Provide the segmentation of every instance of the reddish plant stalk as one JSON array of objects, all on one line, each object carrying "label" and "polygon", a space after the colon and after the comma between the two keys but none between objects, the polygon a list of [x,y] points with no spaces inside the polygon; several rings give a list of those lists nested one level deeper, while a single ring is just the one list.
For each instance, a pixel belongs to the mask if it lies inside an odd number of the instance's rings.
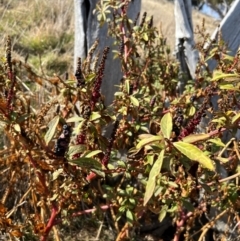
[{"label": "reddish plant stalk", "polygon": [[175,233],[173,241],[179,241],[180,236],[182,232],[182,228],[183,228],[187,219],[193,215],[193,214],[194,213],[190,212],[186,214],[182,211],[181,214],[181,219],[176,221],[176,233]]},{"label": "reddish plant stalk", "polygon": [[[86,210],[73,213],[70,218],[72,218],[80,216],[86,214],[95,213],[93,212],[97,211],[97,208],[91,208],[93,209],[88,209]],[[106,210],[114,206],[112,205],[114,204],[107,204],[109,205],[105,205],[98,207],[102,210]],[[57,225],[61,223],[62,223],[63,220],[61,219],[57,220],[56,220],[53,225]]]},{"label": "reddish plant stalk", "polygon": [[[78,212],[72,214],[71,217],[75,217],[80,216],[84,214],[91,213],[95,212],[97,209],[98,208],[94,208],[90,209]],[[102,210],[106,210],[113,206],[111,203],[110,205],[106,205],[100,206],[101,211]]]},{"label": "reddish plant stalk", "polygon": [[55,224],[56,217],[58,213],[58,208],[54,202],[52,202],[52,210],[51,215],[46,227],[43,235],[41,236],[40,241],[46,241],[51,230]]}]

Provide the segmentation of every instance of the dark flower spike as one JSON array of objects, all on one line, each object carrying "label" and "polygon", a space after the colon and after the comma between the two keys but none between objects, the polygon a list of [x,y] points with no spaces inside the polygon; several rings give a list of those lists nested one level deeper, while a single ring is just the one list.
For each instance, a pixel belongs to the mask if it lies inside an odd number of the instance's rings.
[{"label": "dark flower spike", "polygon": [[103,54],[98,70],[95,82],[93,89],[93,91],[91,101],[91,109],[95,109],[94,108],[97,102],[100,97],[101,96],[100,91],[101,86],[104,73],[105,67],[105,62],[107,58],[107,55],[109,51],[109,47],[106,47],[103,52]]},{"label": "dark flower spike", "polygon": [[6,47],[6,69],[8,78],[10,81],[10,85],[9,89],[6,94],[7,98],[7,108],[8,116],[11,112],[12,108],[12,103],[14,96],[14,88],[16,83],[16,79],[15,74],[12,68],[11,48],[11,39],[8,35]]},{"label": "dark flower spike", "polygon": [[211,87],[207,87],[205,91],[206,91],[207,94],[203,103],[201,107],[196,113],[193,117],[189,122],[185,128],[183,129],[178,137],[179,141],[180,140],[185,137],[193,133],[196,127],[201,121],[202,118],[205,114],[205,112],[209,103],[211,102],[210,99],[213,94],[212,87],[210,86]]},{"label": "dark flower spike", "polygon": [[151,18],[148,23],[148,28],[152,28],[153,24],[153,16],[151,16]]},{"label": "dark flower spike", "polygon": [[151,108],[154,107],[156,100],[156,96],[157,98],[156,94],[155,97],[154,95],[150,101],[150,106]]},{"label": "dark flower spike", "polygon": [[140,25],[141,29],[142,28],[145,22],[147,14],[148,13],[144,12],[142,18]]},{"label": "dark flower spike", "polygon": [[136,26],[137,24],[138,18],[139,20],[140,13],[139,11],[133,23],[133,26]]},{"label": "dark flower spike", "polygon": [[111,135],[110,139],[109,140],[108,146],[105,154],[102,160],[102,164],[106,167],[107,167],[111,153],[112,147],[113,149],[113,144],[115,140],[117,131],[119,125],[119,121],[117,120],[114,125]]},{"label": "dark flower spike", "polygon": [[124,51],[124,39],[122,36],[121,41],[119,47],[119,51],[120,55],[123,55]]},{"label": "dark flower spike", "polygon": [[6,68],[8,75],[8,77],[11,81],[12,77],[11,75],[12,71],[12,67],[11,54],[11,39],[8,35],[6,46]]}]

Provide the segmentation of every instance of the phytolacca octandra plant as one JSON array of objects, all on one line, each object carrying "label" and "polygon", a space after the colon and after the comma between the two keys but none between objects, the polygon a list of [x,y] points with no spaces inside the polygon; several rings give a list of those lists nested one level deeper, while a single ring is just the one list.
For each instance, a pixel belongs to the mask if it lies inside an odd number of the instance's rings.
[{"label": "phytolacca octandra plant", "polygon": [[62,132],[57,141],[55,145],[54,152],[56,156],[60,157],[64,157],[66,151],[68,147],[70,141],[71,131],[71,126],[65,124],[64,123]]},{"label": "phytolacca octandra plant", "polygon": [[100,97],[101,96],[100,91],[101,86],[103,77],[104,76],[105,62],[107,58],[107,55],[109,51],[109,47],[106,47],[103,52],[103,54],[98,70],[96,79],[94,85],[92,93],[91,102],[91,109],[93,110]]}]

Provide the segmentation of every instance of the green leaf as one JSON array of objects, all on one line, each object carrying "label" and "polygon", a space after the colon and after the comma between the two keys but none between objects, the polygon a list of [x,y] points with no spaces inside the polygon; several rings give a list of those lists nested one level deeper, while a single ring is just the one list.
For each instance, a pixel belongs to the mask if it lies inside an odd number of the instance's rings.
[{"label": "green leaf", "polygon": [[68,80],[63,82],[67,83],[65,84],[71,85],[76,84],[76,80]]},{"label": "green leaf", "polygon": [[105,177],[105,172],[99,170],[93,169],[90,170],[95,173],[100,177],[106,178]]},{"label": "green leaf", "polygon": [[193,116],[195,114],[196,110],[197,109],[193,106],[191,106],[189,110],[189,116]]},{"label": "green leaf", "polygon": [[101,118],[101,115],[97,112],[92,112],[90,117],[90,121],[91,121]]},{"label": "green leaf", "polygon": [[131,96],[130,97],[131,102],[134,106],[139,107],[139,102],[135,97]]},{"label": "green leaf", "polygon": [[56,200],[59,195],[60,194],[55,193],[50,199],[52,201]]},{"label": "green leaf", "polygon": [[131,204],[136,205],[136,200],[134,198],[130,198],[128,199]]},{"label": "green leaf", "polygon": [[125,162],[121,160],[117,161],[117,163],[119,167],[126,168],[126,162]]},{"label": "green leaf", "polygon": [[125,94],[122,92],[116,92],[115,91],[114,96],[123,96]]},{"label": "green leaf", "polygon": [[232,123],[233,125],[236,121],[240,121],[240,113],[236,114],[232,119]]},{"label": "green leaf", "polygon": [[212,192],[211,187],[209,185],[201,183],[202,188],[209,194],[213,193]]},{"label": "green leaf", "polygon": [[210,139],[206,141],[209,142],[216,144],[218,146],[225,147],[225,145],[221,140],[220,138],[216,138],[214,139]]},{"label": "green leaf", "polygon": [[47,146],[48,144],[51,140],[53,137],[55,133],[56,128],[59,122],[60,117],[58,115],[56,116],[49,122],[48,126],[48,130],[44,137],[44,139]]},{"label": "green leaf", "polygon": [[239,89],[232,84],[220,84],[219,87],[220,89],[225,90],[237,90]]},{"label": "green leaf", "polygon": [[118,111],[120,113],[124,115],[127,115],[127,107],[126,106],[122,106]]},{"label": "green leaf", "polygon": [[125,88],[127,92],[128,95],[130,92],[130,84],[129,79],[126,79],[125,82]]},{"label": "green leaf", "polygon": [[233,61],[234,59],[234,57],[226,54],[222,54],[224,60],[226,60]]},{"label": "green leaf", "polygon": [[14,124],[13,127],[14,128],[16,132],[21,133],[21,129],[19,124]]},{"label": "green leaf", "polygon": [[79,122],[83,120],[83,118],[78,116],[73,116],[75,117],[72,117],[66,120],[67,123],[74,122]]},{"label": "green leaf", "polygon": [[189,211],[192,212],[194,211],[194,206],[187,200],[182,199],[183,206]]},{"label": "green leaf", "polygon": [[139,136],[138,136],[140,140],[146,139],[149,138],[150,138],[154,135],[150,134],[139,134]]},{"label": "green leaf", "polygon": [[168,207],[167,205],[164,205],[161,210],[159,214],[158,220],[160,221],[158,222],[162,222],[165,217],[167,213]]},{"label": "green leaf", "polygon": [[208,134],[192,134],[188,136],[187,136],[182,139],[183,142],[188,143],[194,143],[200,141],[204,141],[208,139],[209,137],[210,139],[210,135]]},{"label": "green leaf", "polygon": [[89,158],[92,157],[100,153],[102,153],[102,151],[100,150],[97,150],[93,151],[89,153],[86,155],[84,156]]},{"label": "green leaf", "polygon": [[83,157],[79,158],[72,160],[68,161],[78,165],[79,166],[83,168],[92,169],[92,168],[97,170],[101,170],[102,168],[102,164],[96,160],[92,158]]},{"label": "green leaf", "polygon": [[91,73],[86,76],[86,80],[87,82],[91,82],[96,76],[96,74],[95,73]]},{"label": "green leaf", "polygon": [[140,26],[134,26],[133,29],[135,31],[139,31],[141,29]]},{"label": "green leaf", "polygon": [[204,168],[208,168],[208,169],[213,171],[214,170],[214,166],[210,158],[205,155],[200,149],[193,145],[188,143],[180,142],[174,142],[173,144],[176,149],[186,156],[191,160],[194,161],[198,161]]},{"label": "green leaf", "polygon": [[132,223],[134,220],[133,213],[128,209],[126,212],[127,221],[130,223]]},{"label": "green leaf", "polygon": [[67,154],[68,155],[70,156],[70,160],[71,159],[73,155],[84,152],[86,150],[86,146],[84,145],[72,145],[74,146],[70,146],[68,151]]},{"label": "green leaf", "polygon": [[145,41],[149,41],[147,40],[149,39],[147,33],[144,33],[143,36],[142,36]]},{"label": "green leaf", "polygon": [[172,187],[177,188],[179,187],[177,183],[170,181],[168,181],[168,185]]},{"label": "green leaf", "polygon": [[52,177],[52,181],[56,180],[60,174],[62,174],[64,172],[62,168],[59,169],[53,172]]},{"label": "green leaf", "polygon": [[151,135],[151,137],[141,140],[137,145],[136,148],[139,149],[146,145],[150,144],[150,143],[162,140],[164,138],[161,136],[157,136]]},{"label": "green leaf", "polygon": [[239,78],[240,76],[237,74],[225,74],[220,71],[214,71],[213,75],[213,79],[212,77],[211,81],[216,81],[220,79],[225,79],[234,77],[238,77]]},{"label": "green leaf", "polygon": [[146,189],[144,197],[144,207],[153,195],[156,184],[156,178],[159,173],[160,173],[163,161],[164,155],[164,150],[162,150],[158,157],[158,158],[152,167],[150,173],[149,172],[149,177],[147,182]]},{"label": "green leaf", "polygon": [[162,117],[160,125],[161,126],[161,130],[163,134],[164,137],[168,139],[170,139],[172,130],[172,117],[171,113],[167,113]]},{"label": "green leaf", "polygon": [[79,133],[84,125],[85,124],[85,120],[83,119],[82,121],[78,123],[78,124],[73,130],[73,134],[79,134]]},{"label": "green leaf", "polygon": [[223,163],[225,163],[229,162],[229,159],[227,158],[225,158],[217,156],[216,159]]},{"label": "green leaf", "polygon": [[168,208],[168,213],[173,213],[178,210],[178,206],[176,204],[173,206],[169,209]]},{"label": "green leaf", "polygon": [[145,164],[150,164],[152,167],[154,159],[154,155],[147,155],[147,163]]}]

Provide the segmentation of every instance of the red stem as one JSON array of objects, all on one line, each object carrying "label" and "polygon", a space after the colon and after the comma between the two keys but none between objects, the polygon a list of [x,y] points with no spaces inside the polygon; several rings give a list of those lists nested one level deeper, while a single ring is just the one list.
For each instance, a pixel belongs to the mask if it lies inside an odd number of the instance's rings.
[{"label": "red stem", "polygon": [[181,214],[181,219],[176,221],[176,233],[175,233],[173,241],[179,241],[180,235],[182,231],[181,229],[184,225],[187,219],[193,215],[193,214],[194,213],[190,212],[186,214],[183,211]]},{"label": "red stem", "polygon": [[[75,217],[83,215],[83,214],[92,213],[97,210],[97,208],[94,208],[90,209],[82,211],[77,212],[72,214],[72,217]],[[106,210],[113,206],[111,203],[110,205],[106,205],[100,206],[101,211],[102,210]]]},{"label": "red stem", "polygon": [[41,236],[40,241],[46,241],[51,230],[55,224],[55,220],[58,213],[58,208],[55,203],[52,203],[52,210],[50,218],[46,227],[45,230],[44,234]]},{"label": "red stem", "polygon": [[[86,210],[73,213],[70,218],[72,218],[80,216],[86,214],[92,213],[96,211],[98,209],[96,208],[91,208],[93,209],[88,209]],[[102,210],[106,210],[113,206],[113,204],[108,204],[110,205],[106,205],[100,206],[101,211]],[[60,219],[56,221],[52,224],[55,225],[62,223],[62,221],[64,220]],[[41,241],[43,241],[42,239]]]}]

